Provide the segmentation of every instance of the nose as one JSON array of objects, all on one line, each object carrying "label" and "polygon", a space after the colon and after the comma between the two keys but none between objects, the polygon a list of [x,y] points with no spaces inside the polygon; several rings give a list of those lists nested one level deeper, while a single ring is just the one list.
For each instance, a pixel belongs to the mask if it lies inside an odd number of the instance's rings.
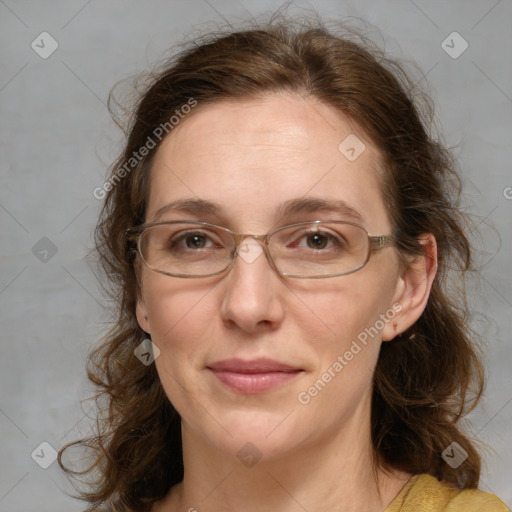
[{"label": "nose", "polygon": [[254,333],[264,329],[275,329],[282,321],[284,317],[284,309],[282,301],[283,288],[287,290],[281,282],[281,278],[272,268],[260,243],[253,238],[248,237],[239,244],[233,266],[224,279],[224,294],[220,313],[226,326],[239,329],[249,333]]}]

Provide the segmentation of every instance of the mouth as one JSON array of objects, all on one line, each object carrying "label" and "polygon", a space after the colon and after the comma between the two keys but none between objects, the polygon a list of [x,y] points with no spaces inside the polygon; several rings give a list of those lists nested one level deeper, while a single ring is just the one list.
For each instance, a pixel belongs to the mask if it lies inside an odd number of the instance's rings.
[{"label": "mouth", "polygon": [[292,381],[305,371],[304,370],[276,361],[269,359],[258,359],[249,361],[245,361],[240,359],[232,359],[216,362],[206,367],[224,385],[235,391],[245,394],[255,394],[270,390],[279,387]]}]

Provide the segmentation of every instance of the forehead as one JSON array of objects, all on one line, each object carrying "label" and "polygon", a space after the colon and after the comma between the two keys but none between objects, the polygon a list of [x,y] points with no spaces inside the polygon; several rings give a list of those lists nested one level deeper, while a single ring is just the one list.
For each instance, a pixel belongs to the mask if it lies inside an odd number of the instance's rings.
[{"label": "forehead", "polygon": [[359,212],[364,219],[372,219],[366,227],[376,229],[387,227],[387,218],[379,187],[380,155],[358,125],[330,107],[313,98],[290,93],[280,93],[247,100],[224,100],[196,108],[174,128],[159,147],[152,166],[150,194],[146,220],[152,220],[157,211],[169,203],[193,197],[219,205],[223,219],[237,229],[254,227],[260,229],[272,222],[284,204],[299,198],[314,198],[332,201],[342,201]]}]

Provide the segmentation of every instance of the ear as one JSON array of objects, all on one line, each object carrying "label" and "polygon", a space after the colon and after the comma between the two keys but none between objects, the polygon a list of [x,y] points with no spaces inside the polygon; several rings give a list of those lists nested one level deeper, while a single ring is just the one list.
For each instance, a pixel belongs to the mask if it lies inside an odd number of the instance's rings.
[{"label": "ear", "polygon": [[387,323],[382,331],[382,341],[389,341],[405,331],[415,323],[423,312],[427,304],[433,282],[437,271],[437,244],[434,236],[430,233],[421,236],[420,241],[423,248],[423,255],[411,257],[406,269],[397,281],[396,290],[393,304],[399,304],[401,308],[393,319]]},{"label": "ear", "polygon": [[138,294],[136,306],[136,315],[138,323],[141,329],[146,333],[151,334],[149,322],[149,317],[144,299]]}]

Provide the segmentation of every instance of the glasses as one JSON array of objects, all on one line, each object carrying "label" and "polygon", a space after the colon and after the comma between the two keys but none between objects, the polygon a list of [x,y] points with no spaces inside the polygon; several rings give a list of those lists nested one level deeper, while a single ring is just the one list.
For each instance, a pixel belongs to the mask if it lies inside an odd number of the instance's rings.
[{"label": "glasses", "polygon": [[233,232],[227,228],[200,221],[168,221],[151,223],[128,229],[126,235],[130,250],[139,254],[143,262],[149,269],[169,276],[185,278],[205,277],[219,275],[232,267],[237,254],[249,264],[264,252],[271,267],[281,275],[294,278],[326,278],[350,274],[364,267],[369,260],[371,253],[388,245],[393,239],[392,235],[372,236],[360,225],[343,221],[323,221],[317,220],[297,223],[280,227],[264,235],[243,234]]}]

